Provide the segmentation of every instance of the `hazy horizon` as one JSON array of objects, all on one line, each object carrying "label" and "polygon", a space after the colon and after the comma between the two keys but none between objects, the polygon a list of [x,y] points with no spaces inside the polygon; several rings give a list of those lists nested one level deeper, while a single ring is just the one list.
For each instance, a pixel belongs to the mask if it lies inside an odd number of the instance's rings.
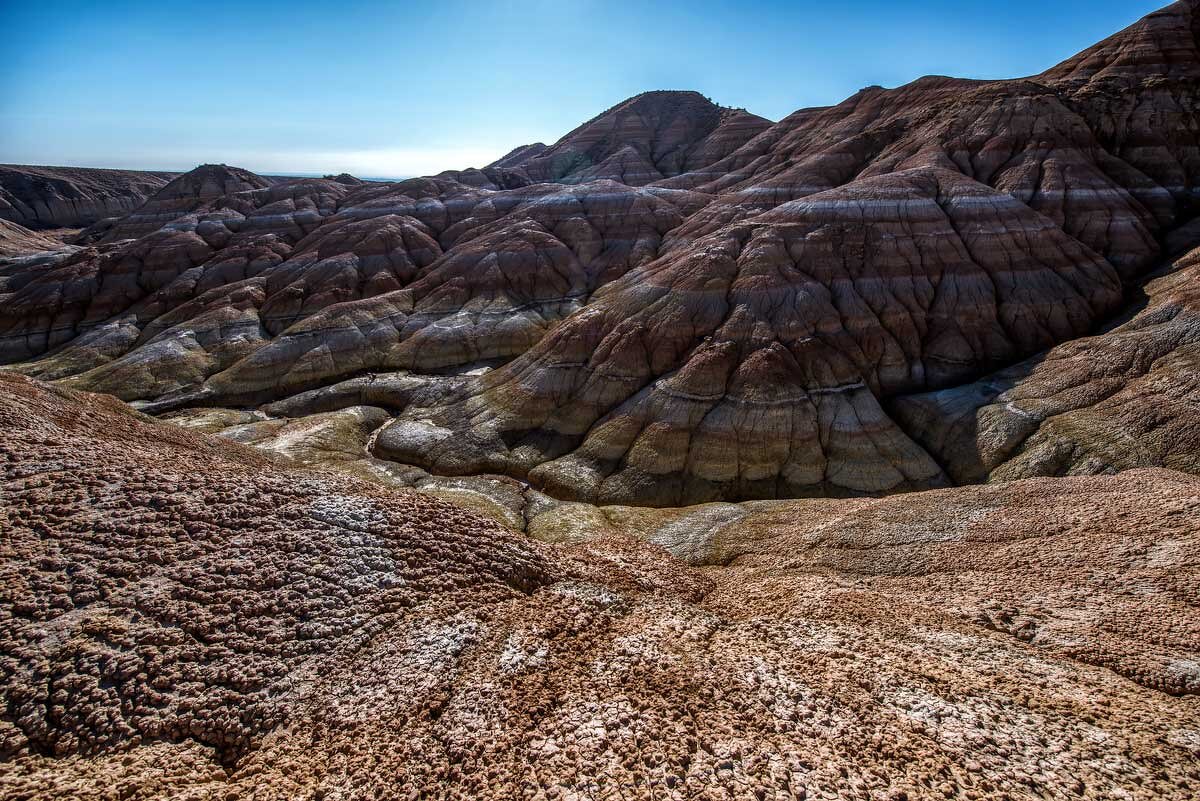
[{"label": "hazy horizon", "polygon": [[802,107],[835,104],[866,85],[898,86],[928,73],[995,79],[1035,74],[1135,21],[1166,2],[1009,2],[999,11],[994,3],[931,0],[898,6],[873,0],[830,8],[819,2],[666,2],[647,9],[630,2],[414,2],[401,7],[369,2],[344,2],[332,19],[325,4],[264,2],[249,8],[229,2],[48,2],[38,5],[0,0],[0,24],[19,45],[0,54],[0,163],[180,171],[208,162],[222,162],[269,174],[350,174],[393,179],[485,164],[524,143],[555,141],[574,127],[630,96],[653,89],[693,89],[726,106],[742,107],[775,121]]}]

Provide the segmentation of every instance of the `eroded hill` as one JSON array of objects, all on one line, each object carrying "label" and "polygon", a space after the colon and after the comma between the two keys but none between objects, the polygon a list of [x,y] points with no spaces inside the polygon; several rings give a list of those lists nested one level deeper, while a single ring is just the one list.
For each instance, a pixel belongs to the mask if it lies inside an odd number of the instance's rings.
[{"label": "eroded hill", "polygon": [[[928,77],[896,89],[868,88],[835,107],[802,110],[775,124],[687,92],[649,92],[608,110],[550,146],[526,145],[485,168],[390,184],[365,184],[350,178],[271,181],[233,167],[209,164],[174,180],[127,214],[83,233],[79,251],[0,268],[0,357],[28,375],[111,393],[153,411],[221,407],[331,411],[338,404],[378,406],[394,419],[369,441],[375,456],[445,476],[502,473],[559,497],[596,504],[678,505],[721,500],[879,494],[995,478],[1112,471],[1135,465],[1195,469],[1193,308],[1188,253],[1198,242],[1193,197],[1200,171],[1196,3],[1183,0],[1038,76],[1002,82]],[[1143,417],[1153,405],[1154,424],[1120,422]],[[1147,275],[1175,274],[1143,289]]]}]

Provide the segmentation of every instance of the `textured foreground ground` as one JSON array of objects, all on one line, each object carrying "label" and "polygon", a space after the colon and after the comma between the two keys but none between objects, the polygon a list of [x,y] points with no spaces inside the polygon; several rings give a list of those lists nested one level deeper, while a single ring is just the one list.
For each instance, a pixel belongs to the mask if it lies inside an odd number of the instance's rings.
[{"label": "textured foreground ground", "polygon": [[1166,470],[1133,470],[1114,477],[1042,479],[873,500],[769,502],[736,506],[708,544],[729,564],[695,568],[640,540],[648,526],[632,512],[592,541],[561,546],[540,543],[428,496],[329,472],[311,472],[235,444],[136,417],[114,401],[79,396],[11,375],[0,375],[0,493],[0,798],[684,798],[1196,798],[1200,785],[1200,479]]}]

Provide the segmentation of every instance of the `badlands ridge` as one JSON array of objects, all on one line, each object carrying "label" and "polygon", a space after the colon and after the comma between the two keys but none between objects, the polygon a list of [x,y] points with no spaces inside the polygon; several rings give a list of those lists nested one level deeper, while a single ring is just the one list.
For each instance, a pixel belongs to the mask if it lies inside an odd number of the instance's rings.
[{"label": "badlands ridge", "polygon": [[991,82],[928,76],[896,89],[868,88],[834,107],[803,109],[776,123],[684,91],[647,92],[615,106],[550,145],[524,145],[487,166],[385,184],[342,176],[283,180],[216,163],[178,174],[9,166],[0,168],[0,574],[0,793],[7,798],[1127,798],[1196,798],[1200,785],[1200,0],[1182,0],[1037,76]]}]

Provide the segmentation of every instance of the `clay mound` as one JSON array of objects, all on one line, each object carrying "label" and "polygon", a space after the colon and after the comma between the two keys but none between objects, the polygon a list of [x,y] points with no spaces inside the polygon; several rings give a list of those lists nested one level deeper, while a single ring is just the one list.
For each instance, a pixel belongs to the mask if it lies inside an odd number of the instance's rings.
[{"label": "clay mound", "polygon": [[1130,282],[1154,263],[1162,235],[1191,215],[1191,194],[1200,177],[1200,119],[1200,67],[1194,1],[1174,4],[1041,75],[1022,80],[978,82],[932,75],[893,90],[870,87],[834,107],[799,110],[709,168],[658,183],[718,194],[719,199],[675,233],[684,243],[750,214],[866,176],[919,167],[951,168],[1022,200],[1113,263]]},{"label": "clay mound", "polygon": [[[331,388],[324,400],[353,397],[336,382],[367,380],[378,371],[412,371],[373,395],[401,421],[375,443],[378,453],[449,474],[499,472],[581,500],[662,504],[812,494],[876,493],[933,487],[967,474],[931,432],[940,421],[907,422],[898,398],[966,383],[1104,326],[1133,300],[1146,273],[1162,264],[1161,247],[1189,226],[1200,167],[1200,128],[1193,4],[1177,4],[1043,75],[1021,80],[977,81],[931,76],[892,90],[871,87],[835,107],[803,110],[770,127],[686,92],[649,93],[618,105],[547,148],[522,148],[489,167],[394,183],[353,184],[321,178],[272,183],[232,168],[210,166],[180,179],[142,210],[85,238],[102,244],[46,265],[17,265],[0,275],[0,358],[30,375],[115,394],[158,411],[205,404],[248,406]],[[1138,464],[1184,463],[1148,455]]]},{"label": "clay mound", "polygon": [[894,491],[939,485],[946,480],[939,467],[900,431],[879,406],[880,399],[921,386],[942,386],[967,379],[973,371],[1084,333],[1120,303],[1120,281],[1111,266],[1018,201],[948,171],[911,171],[858,183],[783,206],[654,261],[602,289],[584,312],[571,316],[522,357],[482,378],[476,392],[443,408],[411,410],[376,439],[375,454],[452,475],[491,472],[528,477],[555,495],[593,502],[674,506],[710,500]]},{"label": "clay mound", "polygon": [[1103,474],[1139,467],[1162,466],[1200,474],[1200,247],[1177,260],[1169,273],[1145,285],[1146,303],[1131,319],[1099,335],[1068,342],[1042,355],[969,385],[896,400],[897,419],[944,464],[958,483],[1042,476]]},{"label": "clay mound", "polygon": [[[671,559],[662,549],[612,537],[571,547],[539,546],[432,499],[284,466],[239,446],[150,422],[106,401],[0,374],[6,546],[0,564],[8,601],[0,607],[1,788],[6,796],[29,798],[187,797],[325,797],[348,791],[377,798],[489,798],[616,791],[640,799],[718,791],[731,798],[882,797],[935,798],[962,787],[983,797],[1083,795],[1185,800],[1194,794],[1195,700],[1167,695],[1197,691],[1197,481],[1164,471],[1144,471],[1095,483],[1047,480],[872,501],[808,501],[749,508],[741,554],[730,567],[700,571]],[[1143,682],[1073,659],[1076,654]]]},{"label": "clay mound", "polygon": [[[716,201],[672,234],[682,245],[754,213],[858,179],[921,167],[953,170],[1021,200],[1110,261],[1130,281],[1152,264],[1159,252],[1156,236],[1172,225],[1183,197],[1173,195],[1179,186],[1193,186],[1191,168],[1183,175],[1175,165],[1191,162],[1195,145],[1184,132],[1157,152],[1138,148],[1128,135],[1105,137],[1106,130],[1152,127],[1147,120],[1129,120],[1108,101],[1093,99],[1087,105],[1049,86],[1031,81],[981,82],[929,76],[896,90],[867,89],[836,107],[797,112],[726,159],[694,176],[685,176],[660,184],[720,194]],[[1185,133],[1196,119],[1186,105],[1176,122]],[[1166,109],[1176,103],[1152,96],[1144,99]],[[1147,130],[1148,138],[1163,138]]]},{"label": "clay mound", "polygon": [[[52,378],[84,371],[118,357],[137,344],[140,330],[162,315],[227,314],[228,307],[245,306],[246,293],[254,289],[242,283],[285,260],[299,242],[336,210],[342,198],[356,188],[332,180],[309,179],[244,190],[206,200],[197,196],[183,203],[196,209],[176,216],[148,235],[87,248],[47,270],[36,264],[13,268],[3,297],[6,313],[0,323],[0,352],[6,359],[34,357],[78,337],[71,352],[61,353],[55,365],[33,371]],[[217,191],[208,170],[184,185],[204,192]],[[219,295],[198,308],[191,304],[207,293]],[[159,375],[169,374],[175,367],[161,364]],[[215,334],[218,339],[233,332],[228,328]],[[235,173],[233,186],[244,183]]]},{"label": "clay mound", "polygon": [[529,182],[556,181],[580,183],[604,178],[638,186],[708,166],[731,152],[771,125],[769,121],[747,112],[719,107],[697,92],[657,91],[640,94],[615,106],[571,132],[549,148],[525,145],[489,166],[517,173]]},{"label": "clay mound", "polygon": [[481,203],[468,218],[442,233],[441,241],[456,243],[400,291],[327,308],[284,331],[269,344],[210,380],[205,387],[206,403],[243,403],[274,399],[366,370],[405,369],[429,371],[509,359],[532,348],[558,321],[581,309],[595,290],[656,256],[663,235],[682,220],[680,206],[689,204],[689,195],[641,191],[610,182],[565,190],[545,185]]},{"label": "clay mound", "polygon": [[[340,185],[314,180],[231,194],[138,241],[86,253],[55,272],[28,272],[25,283],[8,298],[10,347],[36,353],[83,334],[48,360],[21,368],[47,379],[74,375],[72,386],[115,393],[128,401],[199,388],[211,376],[206,393],[237,402],[270,400],[365,369],[438,369],[509,358],[527,350],[558,320],[579,309],[595,289],[656,256],[663,236],[704,201],[690,192],[636,189],[612,183],[566,188],[547,184],[503,193],[478,192],[455,182],[409,182],[342,196]],[[68,303],[63,293],[87,275],[103,276],[93,296],[77,289]]]},{"label": "clay mound", "polygon": [[11,221],[32,229],[85,227],[105,218],[124,215],[138,207],[175,177],[177,173],[66,167],[45,167],[21,165],[0,165],[0,219]]},{"label": "clay mound", "polygon": [[123,239],[136,238],[153,232],[165,225],[199,208],[207,201],[237,192],[265,188],[271,184],[268,180],[242,169],[221,164],[205,164],[175,178],[134,211],[117,222],[104,236],[101,242],[113,242]]},{"label": "clay mound", "polygon": [[1142,79],[1148,74],[1160,75],[1170,78],[1200,78],[1200,64],[1198,60],[1197,39],[1200,35],[1200,18],[1197,14],[1198,3],[1194,0],[1181,0],[1145,17],[1132,25],[1043,73],[1043,79],[1055,81],[1081,81],[1098,82],[1108,79]]}]

